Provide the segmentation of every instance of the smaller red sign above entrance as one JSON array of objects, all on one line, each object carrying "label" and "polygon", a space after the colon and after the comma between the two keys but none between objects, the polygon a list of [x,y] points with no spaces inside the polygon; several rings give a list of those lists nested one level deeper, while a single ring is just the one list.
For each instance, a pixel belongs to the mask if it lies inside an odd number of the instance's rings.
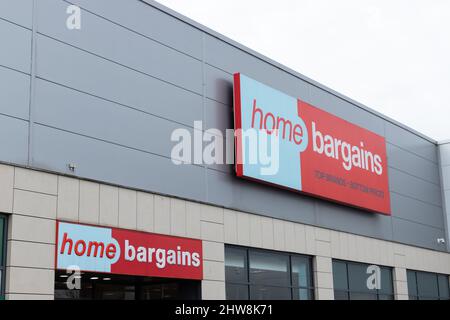
[{"label": "smaller red sign above entrance", "polygon": [[114,228],[109,228],[62,222],[57,223],[56,269],[72,269],[76,267],[83,271],[143,276],[201,280],[203,276],[202,251],[202,242],[198,240],[147,233]]}]

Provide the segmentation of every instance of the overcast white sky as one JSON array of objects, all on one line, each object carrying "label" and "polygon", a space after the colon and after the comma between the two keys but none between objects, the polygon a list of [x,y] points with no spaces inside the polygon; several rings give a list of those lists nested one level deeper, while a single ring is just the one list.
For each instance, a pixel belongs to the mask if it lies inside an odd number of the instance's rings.
[{"label": "overcast white sky", "polygon": [[343,94],[399,121],[437,140],[450,139],[450,0],[266,0],[157,0],[162,4],[279,62]]}]

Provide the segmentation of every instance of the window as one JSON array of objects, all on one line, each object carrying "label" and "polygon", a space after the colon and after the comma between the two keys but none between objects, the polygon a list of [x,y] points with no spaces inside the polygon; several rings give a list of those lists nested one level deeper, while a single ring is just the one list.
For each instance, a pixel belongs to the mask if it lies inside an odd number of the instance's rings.
[{"label": "window", "polygon": [[5,282],[5,274],[6,254],[6,217],[1,215],[0,215],[0,300],[4,300]]},{"label": "window", "polygon": [[225,251],[226,281],[226,295],[228,300],[309,300],[313,299],[312,263],[311,257],[263,250],[246,248],[231,246],[226,246]]},{"label": "window", "polygon": [[392,269],[387,267],[380,267],[379,289],[370,289],[367,285],[367,279],[374,273],[367,269],[371,265],[344,261],[333,260],[333,270],[334,292],[336,300],[393,300],[394,297],[393,288]]},{"label": "window", "polygon": [[67,273],[58,269],[55,273],[55,300],[198,300],[201,298],[200,281],[146,277],[110,274],[86,273],[82,272],[78,275],[80,288],[76,289],[69,289],[67,282],[73,284],[74,279],[69,278],[76,275]]},{"label": "window", "polygon": [[449,287],[449,277],[445,275],[433,273],[415,271],[407,270],[407,277],[409,296],[409,300],[450,300]]}]

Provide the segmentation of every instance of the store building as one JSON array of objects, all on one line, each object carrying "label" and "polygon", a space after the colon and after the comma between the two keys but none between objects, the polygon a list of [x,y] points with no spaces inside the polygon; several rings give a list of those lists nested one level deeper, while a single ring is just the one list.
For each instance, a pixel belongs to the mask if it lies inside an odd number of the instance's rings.
[{"label": "store building", "polygon": [[[437,142],[322,85],[232,41],[152,1],[126,0],[8,0],[0,2],[0,37],[3,41],[0,57],[0,297],[8,299],[404,299],[449,299],[450,144]],[[311,134],[308,117],[316,124],[334,121],[327,131],[341,126],[346,137],[334,137],[332,152],[317,146],[332,162],[347,149],[355,134],[367,143],[353,145],[367,162],[352,161],[332,172],[349,171],[348,176],[375,184],[368,188],[358,182],[351,191],[341,192],[300,179],[301,185],[289,184],[291,171],[280,179],[260,177],[246,166],[198,164],[175,165],[170,156],[174,145],[170,135],[180,127],[195,134],[195,120],[203,123],[202,130],[243,128],[248,117],[246,95],[256,86],[278,101],[298,102],[299,126],[292,125],[288,140],[310,148],[301,154],[301,170],[294,175],[308,175],[308,166],[322,165],[321,170],[328,170],[311,152],[312,144],[326,138],[323,125]],[[267,96],[255,98],[253,116],[263,127],[273,115],[259,103]],[[316,178],[342,186],[345,182],[315,168]],[[305,131],[310,133],[308,146]]]}]

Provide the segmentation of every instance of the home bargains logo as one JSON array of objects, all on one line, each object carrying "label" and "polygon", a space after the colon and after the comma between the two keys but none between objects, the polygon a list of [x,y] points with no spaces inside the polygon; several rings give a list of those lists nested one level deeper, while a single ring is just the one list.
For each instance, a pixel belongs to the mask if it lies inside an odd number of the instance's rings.
[{"label": "home bargains logo", "polygon": [[56,268],[63,270],[76,266],[82,271],[131,275],[202,280],[202,242],[197,240],[152,234],[113,228],[108,228],[61,222],[57,222]]},{"label": "home bargains logo", "polygon": [[236,134],[236,171],[238,176],[260,181],[368,210],[390,215],[390,205],[385,138],[310,105],[304,101],[292,97],[238,73],[234,75],[234,102],[235,130],[243,132],[256,130],[278,140],[279,150],[278,170],[272,175],[262,174],[262,163],[252,163],[247,161],[255,147],[243,134]]}]

